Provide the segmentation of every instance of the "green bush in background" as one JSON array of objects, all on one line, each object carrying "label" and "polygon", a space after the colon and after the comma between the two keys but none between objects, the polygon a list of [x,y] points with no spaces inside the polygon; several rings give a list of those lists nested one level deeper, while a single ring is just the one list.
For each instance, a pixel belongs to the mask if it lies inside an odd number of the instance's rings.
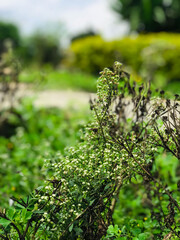
[{"label": "green bush in background", "polygon": [[150,77],[157,87],[166,88],[177,89],[177,85],[180,78],[180,34],[159,33],[157,34],[151,34],[126,37],[120,40],[110,41],[108,42],[104,40],[99,36],[93,36],[78,40],[73,42],[69,50],[71,54],[68,62],[66,59],[66,65],[77,68],[83,71],[94,74],[98,74],[100,70],[106,66],[112,66],[115,59],[127,65],[128,70],[132,73],[133,77],[139,81],[142,77],[149,80]]},{"label": "green bush in background", "polygon": [[112,65],[114,61],[114,48],[112,48],[112,45],[106,42],[99,36],[89,36],[91,37],[83,38],[79,39],[73,42],[70,48],[69,61],[66,60],[65,63],[66,65],[75,67],[85,72],[96,74],[102,69],[106,66],[112,66]]}]

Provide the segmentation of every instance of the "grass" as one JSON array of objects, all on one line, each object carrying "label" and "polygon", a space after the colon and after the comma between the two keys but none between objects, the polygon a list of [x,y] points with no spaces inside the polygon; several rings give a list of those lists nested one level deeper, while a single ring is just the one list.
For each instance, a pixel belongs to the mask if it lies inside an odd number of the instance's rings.
[{"label": "grass", "polygon": [[166,87],[165,90],[172,93],[176,94],[180,94],[180,81],[177,80],[177,81],[170,82]]},{"label": "grass", "polygon": [[91,92],[95,92],[96,90],[96,82],[97,78],[91,75],[84,73],[76,71],[58,70],[45,69],[41,70],[33,69],[26,69],[25,71],[24,69],[20,75],[20,82],[27,83],[31,83],[36,86],[38,86],[38,89],[42,90],[45,89],[72,89],[82,91]]},{"label": "grass", "polygon": [[[89,74],[78,71],[60,70],[54,70],[50,68],[42,68],[41,70],[36,68],[29,68],[31,69],[26,69],[21,72],[20,77],[20,82],[32,84],[36,89],[41,90],[49,89],[54,90],[52,89],[61,90],[71,89],[75,90],[89,92],[96,92],[96,83],[98,76],[97,77]],[[162,89],[166,91],[169,97],[170,97],[174,94],[180,94],[180,82],[178,81],[172,81],[174,82],[170,82],[165,86]],[[154,89],[158,88],[157,87],[154,83]]]}]

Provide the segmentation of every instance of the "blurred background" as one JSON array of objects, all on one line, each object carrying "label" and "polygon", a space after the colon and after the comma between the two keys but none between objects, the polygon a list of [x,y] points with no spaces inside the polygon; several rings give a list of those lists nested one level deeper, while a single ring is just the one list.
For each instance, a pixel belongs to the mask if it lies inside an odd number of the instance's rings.
[{"label": "blurred background", "polygon": [[[174,94],[180,92],[180,0],[68,0],[45,0],[41,1],[29,0],[7,0],[0,2],[0,190],[0,207],[9,206],[10,196],[22,197],[44,182],[46,174],[39,170],[43,167],[43,159],[47,158],[46,154],[53,154],[58,151],[64,154],[66,147],[75,145],[80,139],[80,130],[84,131],[84,126],[91,117],[86,108],[79,111],[71,108],[67,109],[51,108],[40,108],[35,107],[33,100],[19,98],[19,104],[15,105],[15,99],[20,91],[24,91],[25,96],[29,91],[46,91],[42,101],[50,102],[52,96],[55,96],[55,89],[59,97],[56,101],[72,94],[67,94],[67,90],[78,91],[75,96],[74,102],[77,106],[77,99],[80,95],[79,91],[86,92],[96,92],[96,80],[104,67],[112,67],[115,60],[122,62],[127,71],[131,73],[131,78],[138,83],[151,80],[155,89],[160,88]],[[3,107],[8,102],[8,108]],[[66,92],[62,96],[62,90]]]},{"label": "blurred background", "polygon": [[[180,74],[180,38],[179,34],[180,30],[180,4],[179,0],[158,0],[154,1],[148,0],[88,0],[84,1],[80,0],[67,1],[63,0],[44,0],[43,2],[32,0],[8,0],[0,2],[0,43],[1,65],[5,66],[11,62],[7,54],[18,61],[18,70],[20,82],[28,83],[41,82],[41,87],[51,89],[65,89],[70,88],[92,92],[96,92],[96,80],[101,70],[105,67],[112,67],[113,63],[117,60],[123,63],[128,71],[132,74],[132,78],[136,81],[145,81],[151,79],[155,87],[174,92],[179,92]],[[5,75],[11,73],[6,68]]]}]

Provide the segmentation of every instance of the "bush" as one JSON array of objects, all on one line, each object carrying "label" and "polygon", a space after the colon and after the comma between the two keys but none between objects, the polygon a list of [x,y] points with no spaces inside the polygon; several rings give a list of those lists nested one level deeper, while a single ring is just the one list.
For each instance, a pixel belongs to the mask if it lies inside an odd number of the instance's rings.
[{"label": "bush", "polygon": [[89,73],[98,74],[101,69],[102,69],[106,66],[112,66],[112,65],[114,61],[114,49],[111,49],[111,46],[107,43],[99,36],[93,36],[89,37],[74,41],[71,46],[71,49],[70,49],[73,54],[72,56],[70,53],[69,65],[75,67],[81,69],[81,70]]},{"label": "bush", "polygon": [[180,38],[179,34],[174,34],[161,33],[155,34],[140,35],[136,37],[126,37],[120,40],[113,41],[109,42],[104,41],[101,37],[89,37],[85,39],[78,40],[72,43],[70,50],[74,59],[70,63],[71,66],[75,67],[87,72],[95,74],[99,73],[100,70],[106,66],[112,66],[114,60],[120,61],[127,65],[127,67],[131,73],[136,73],[138,79],[142,77],[143,79],[149,77],[151,78],[157,87],[165,88],[169,83],[178,82],[180,79],[180,71],[179,67],[180,61]]},{"label": "bush", "polygon": [[[179,172],[174,179],[173,169],[161,169],[161,160],[156,160],[160,153],[164,161],[164,155],[169,154],[177,160],[177,171],[179,167],[180,154],[179,135],[179,113],[178,94],[174,101],[158,99],[152,99],[150,87],[143,85],[139,86],[129,80],[129,74],[122,70],[121,64],[116,63],[113,71],[105,69],[98,81],[98,99],[91,101],[90,105],[95,119],[85,129],[81,140],[77,146],[68,149],[65,156],[58,154],[45,160],[46,183],[36,189],[35,193],[25,199],[14,199],[16,202],[13,208],[1,211],[0,215],[1,237],[5,239],[34,239],[38,238],[45,239],[83,239],[87,240],[102,239],[113,239],[117,237],[125,240],[134,239],[162,239],[170,236],[177,240],[180,236],[179,229],[180,208],[179,203],[180,198],[179,187]],[[136,221],[127,220],[125,226],[112,226],[112,216],[120,190],[124,187],[132,186],[135,181],[138,185],[139,191],[135,192],[135,199],[139,198],[146,203],[143,207],[150,211],[150,222]],[[142,217],[140,212],[136,211],[136,218]],[[161,97],[165,98],[164,91],[160,91]],[[148,218],[143,215],[144,221]]]}]

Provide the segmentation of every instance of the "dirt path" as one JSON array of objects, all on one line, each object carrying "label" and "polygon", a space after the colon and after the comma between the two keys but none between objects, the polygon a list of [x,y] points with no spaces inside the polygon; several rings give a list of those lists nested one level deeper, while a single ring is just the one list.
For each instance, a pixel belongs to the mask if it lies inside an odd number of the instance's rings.
[{"label": "dirt path", "polygon": [[96,94],[92,94],[90,93],[77,91],[67,90],[49,90],[39,91],[35,91],[31,89],[29,91],[26,87],[22,86],[21,86],[20,90],[19,90],[17,95],[20,97],[30,97],[34,99],[34,103],[36,106],[45,107],[54,107],[65,108],[69,106],[76,107],[88,106],[90,98],[94,98]]}]

